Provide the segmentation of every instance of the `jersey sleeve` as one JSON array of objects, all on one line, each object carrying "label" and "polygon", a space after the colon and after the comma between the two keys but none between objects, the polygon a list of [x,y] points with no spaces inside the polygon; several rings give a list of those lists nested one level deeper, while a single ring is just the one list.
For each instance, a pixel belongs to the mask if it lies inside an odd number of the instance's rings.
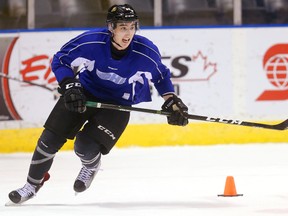
[{"label": "jersey sleeve", "polygon": [[53,71],[58,82],[59,83],[65,78],[69,77],[73,77],[74,75],[74,73],[71,67],[70,67],[68,62],[64,63],[61,61],[60,61],[59,57],[55,54],[51,63],[51,65],[52,71]]},{"label": "jersey sleeve", "polygon": [[171,80],[170,71],[165,65],[163,65],[161,61],[158,64],[158,68],[155,70],[159,70],[160,75],[158,80],[156,81],[154,81],[154,85],[158,92],[161,96],[171,93],[174,93],[174,88]]},{"label": "jersey sleeve", "polygon": [[150,46],[153,48],[151,52],[151,55],[154,60],[155,64],[154,75],[152,81],[159,94],[162,96],[170,93],[174,93],[174,87],[171,80],[171,74],[170,70],[167,66],[162,63],[161,58],[160,51],[159,53],[158,47],[151,42]]},{"label": "jersey sleeve", "polygon": [[72,39],[63,46],[62,47],[54,56],[52,60],[51,66],[52,70],[53,71],[58,82],[60,82],[65,78],[69,77],[73,77],[77,71],[76,67],[80,66],[81,62],[86,61],[88,59],[91,52],[90,50],[92,45],[88,45],[91,44],[92,37],[89,31],[88,31]]}]

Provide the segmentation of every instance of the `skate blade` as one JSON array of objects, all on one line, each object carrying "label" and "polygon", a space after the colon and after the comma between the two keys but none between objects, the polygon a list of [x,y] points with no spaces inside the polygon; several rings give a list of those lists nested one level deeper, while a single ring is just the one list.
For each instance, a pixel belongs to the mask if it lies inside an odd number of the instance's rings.
[{"label": "skate blade", "polygon": [[21,203],[15,203],[10,200],[9,201],[5,203],[6,208],[7,207],[14,206],[20,206]]}]

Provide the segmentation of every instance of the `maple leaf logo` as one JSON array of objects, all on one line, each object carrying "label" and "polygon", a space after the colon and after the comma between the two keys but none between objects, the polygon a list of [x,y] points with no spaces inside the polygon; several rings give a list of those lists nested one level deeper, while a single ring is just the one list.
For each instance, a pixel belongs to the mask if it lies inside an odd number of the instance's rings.
[{"label": "maple leaf logo", "polygon": [[217,64],[215,63],[210,63],[212,62],[208,61],[208,57],[203,55],[201,51],[198,51],[197,55],[193,56],[192,57],[192,62],[191,67],[192,73],[190,73],[193,77],[194,80],[209,80],[217,71]]},{"label": "maple leaf logo", "polygon": [[195,55],[193,55],[189,67],[189,73],[188,73],[186,78],[187,80],[200,81],[206,81],[210,79],[217,71],[217,64],[209,61],[207,56],[204,56],[201,51],[197,51],[199,52]]}]

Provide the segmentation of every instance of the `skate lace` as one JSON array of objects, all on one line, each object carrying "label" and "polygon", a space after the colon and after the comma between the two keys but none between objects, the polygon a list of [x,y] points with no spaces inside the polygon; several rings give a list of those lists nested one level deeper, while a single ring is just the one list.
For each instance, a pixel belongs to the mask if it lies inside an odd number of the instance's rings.
[{"label": "skate lace", "polygon": [[95,172],[97,170],[91,169],[87,169],[86,167],[82,167],[82,168],[77,178],[79,180],[85,183],[88,182]]},{"label": "skate lace", "polygon": [[17,191],[21,196],[22,197],[28,197],[34,195],[36,193],[35,190],[35,186],[32,185],[28,183],[26,183],[23,188],[18,189]]}]

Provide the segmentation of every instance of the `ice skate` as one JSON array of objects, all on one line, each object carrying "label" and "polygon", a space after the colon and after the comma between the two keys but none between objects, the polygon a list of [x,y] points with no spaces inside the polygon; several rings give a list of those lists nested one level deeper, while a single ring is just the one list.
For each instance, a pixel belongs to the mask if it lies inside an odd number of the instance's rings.
[{"label": "ice skate", "polygon": [[7,206],[15,204],[20,204],[34,197],[39,190],[44,184],[45,182],[49,180],[50,176],[50,174],[49,173],[45,173],[42,181],[40,185],[36,186],[37,185],[33,185],[27,182],[23,187],[13,191],[8,194],[8,196],[11,202],[7,202],[6,205]]},{"label": "ice skate", "polygon": [[76,193],[76,194],[84,191],[89,188],[92,182],[100,167],[100,162],[98,166],[98,167],[93,169],[89,169],[84,166],[81,169],[74,183],[74,190]]},{"label": "ice skate", "polygon": [[31,184],[27,182],[23,187],[13,191],[9,193],[9,199],[10,199],[12,203],[16,204],[20,204],[32,198],[36,195],[37,190],[37,186],[31,185]]}]

